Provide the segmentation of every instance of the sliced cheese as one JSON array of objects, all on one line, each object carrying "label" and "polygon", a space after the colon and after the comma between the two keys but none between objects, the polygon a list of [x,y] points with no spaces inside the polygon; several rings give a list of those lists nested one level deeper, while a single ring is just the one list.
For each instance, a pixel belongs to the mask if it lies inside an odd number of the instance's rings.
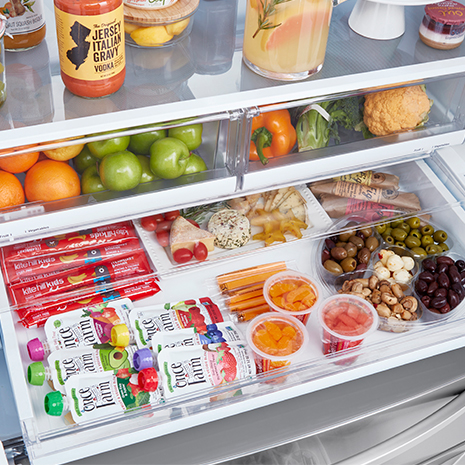
[{"label": "sliced cheese", "polygon": [[214,244],[215,236],[208,231],[198,228],[192,224],[182,216],[178,216],[172,223],[170,233],[170,244],[171,252],[174,253],[177,249],[186,248],[192,251],[196,242],[202,242],[207,247],[208,251],[214,251]]},{"label": "sliced cheese", "polygon": [[285,201],[280,204],[279,209],[280,212],[287,216],[289,212],[292,212],[296,218],[300,220],[305,222],[306,218],[306,210],[304,201],[301,196],[296,190],[292,194],[287,197]]}]

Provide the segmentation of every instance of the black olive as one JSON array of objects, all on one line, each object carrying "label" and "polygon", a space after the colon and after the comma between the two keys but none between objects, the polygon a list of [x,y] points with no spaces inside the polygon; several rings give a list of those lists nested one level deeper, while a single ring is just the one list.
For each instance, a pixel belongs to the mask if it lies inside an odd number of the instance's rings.
[{"label": "black olive", "polygon": [[432,273],[428,271],[424,271],[419,274],[419,278],[429,284],[430,283],[434,281],[434,277]]}]

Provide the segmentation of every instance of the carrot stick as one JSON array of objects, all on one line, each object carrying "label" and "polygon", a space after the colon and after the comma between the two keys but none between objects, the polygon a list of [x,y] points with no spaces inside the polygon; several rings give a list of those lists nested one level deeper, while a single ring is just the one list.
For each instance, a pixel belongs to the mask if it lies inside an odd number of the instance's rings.
[{"label": "carrot stick", "polygon": [[237,295],[246,294],[250,292],[263,289],[263,283],[257,283],[259,284],[255,284],[241,288],[232,290],[232,291],[228,293],[231,297]]},{"label": "carrot stick", "polygon": [[287,269],[285,262],[275,262],[268,264],[260,265],[224,274],[217,277],[217,281],[219,285],[238,280],[247,277],[251,275],[264,273],[268,271],[272,271],[275,270],[276,272],[281,271]]},{"label": "carrot stick", "polygon": [[245,301],[238,302],[234,304],[229,306],[229,310],[233,312],[239,311],[247,309],[261,305],[266,304],[266,300],[263,296],[259,296]]},{"label": "carrot stick", "polygon": [[267,303],[266,305],[262,305],[236,313],[238,321],[240,322],[244,322],[249,321],[259,314],[265,313],[271,311]]},{"label": "carrot stick", "polygon": [[234,295],[232,295],[229,299],[229,304],[233,304],[237,302],[243,301],[251,298],[258,297],[263,295],[263,287],[261,287],[257,290],[250,291],[246,293],[242,293]]}]

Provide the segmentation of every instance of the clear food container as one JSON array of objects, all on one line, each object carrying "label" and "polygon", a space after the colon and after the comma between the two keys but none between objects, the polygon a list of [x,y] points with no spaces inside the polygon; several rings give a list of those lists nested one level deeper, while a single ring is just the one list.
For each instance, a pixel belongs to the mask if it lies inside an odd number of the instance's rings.
[{"label": "clear food container", "polygon": [[192,17],[199,4],[199,0],[178,0],[177,4],[161,9],[147,9],[135,8],[126,4],[124,8],[125,27],[124,25],[126,43],[133,46],[150,48],[153,47],[164,47],[178,42],[185,37],[188,36],[192,29],[193,19]]},{"label": "clear food container", "polygon": [[6,20],[0,13],[0,108],[6,99],[6,90],[5,67],[5,55],[4,50],[3,37],[5,33],[6,27]]}]

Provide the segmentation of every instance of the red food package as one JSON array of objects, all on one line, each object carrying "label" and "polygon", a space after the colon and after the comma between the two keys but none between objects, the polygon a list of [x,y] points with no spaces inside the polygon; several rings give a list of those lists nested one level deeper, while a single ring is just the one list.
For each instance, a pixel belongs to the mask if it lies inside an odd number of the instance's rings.
[{"label": "red food package", "polygon": [[136,237],[135,240],[131,240],[120,244],[112,244],[90,249],[79,249],[71,253],[57,254],[23,260],[8,261],[2,263],[6,283],[10,284],[29,279],[34,280],[45,280],[40,277],[49,277],[63,275],[67,275],[69,270],[98,262],[99,263],[126,257],[142,251],[139,241]]},{"label": "red food package", "polygon": [[55,295],[74,291],[82,287],[89,286],[99,286],[105,284],[109,284],[122,279],[148,274],[152,271],[144,254],[141,253],[135,256],[127,257],[106,263],[88,267],[75,268],[68,276],[53,277],[43,281],[12,285],[8,286],[14,305],[20,306],[43,300]]},{"label": "red food package", "polygon": [[154,277],[140,282],[122,285],[104,293],[93,293],[86,295],[79,296],[79,300],[75,300],[75,297],[64,298],[59,300],[29,307],[17,310],[21,323],[26,327],[39,326],[43,326],[49,317],[88,306],[92,306],[116,299],[128,298],[134,301],[140,300],[154,295],[161,290]]},{"label": "red food package", "polygon": [[2,248],[3,261],[20,260],[41,256],[58,254],[75,250],[85,250],[105,244],[116,244],[138,239],[135,229],[132,223],[128,221],[70,233],[51,237],[35,241],[10,245]]}]

